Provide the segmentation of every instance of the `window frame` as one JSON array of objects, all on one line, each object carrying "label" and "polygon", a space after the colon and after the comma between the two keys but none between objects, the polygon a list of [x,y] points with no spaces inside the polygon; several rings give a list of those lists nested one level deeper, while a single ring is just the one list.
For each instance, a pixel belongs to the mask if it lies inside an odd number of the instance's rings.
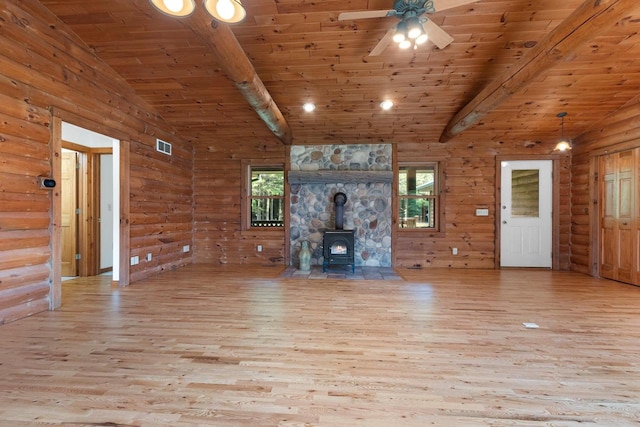
[{"label": "window frame", "polygon": [[[394,187],[394,193],[396,197],[396,201],[394,215],[396,218],[396,230],[403,233],[423,233],[431,235],[443,234],[445,221],[444,214],[445,209],[444,206],[445,201],[444,192],[442,188],[444,181],[444,162],[440,160],[427,160],[429,161],[411,162],[397,162],[397,168],[396,181]],[[434,172],[434,193],[432,196],[418,195],[401,195],[399,185],[400,171],[404,168],[421,168],[426,169],[433,168]],[[426,199],[424,198],[433,199],[435,206],[433,217],[435,223],[433,227],[415,227],[413,228],[404,226],[403,218],[400,218],[400,209],[403,200],[416,199]]]},{"label": "window frame", "polygon": [[[257,160],[242,160],[242,171],[241,218],[241,230],[254,232],[275,232],[280,234],[285,230],[286,210],[285,204],[286,196],[286,177],[285,168],[283,163]],[[280,199],[283,209],[283,222],[281,226],[265,227],[256,227],[252,225],[251,213],[252,199]],[[281,171],[283,175],[282,192],[282,196],[252,196],[252,173],[257,170],[268,170]]]}]

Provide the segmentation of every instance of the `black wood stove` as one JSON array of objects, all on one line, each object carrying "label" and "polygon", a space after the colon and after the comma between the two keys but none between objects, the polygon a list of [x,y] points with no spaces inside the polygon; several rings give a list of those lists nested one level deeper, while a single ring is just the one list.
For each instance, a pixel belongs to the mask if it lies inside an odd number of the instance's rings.
[{"label": "black wood stove", "polygon": [[323,254],[324,258],[323,265],[323,271],[324,273],[329,265],[351,265],[353,273],[355,271],[354,248],[354,230],[328,230],[324,232],[323,241]]},{"label": "black wood stove", "polygon": [[352,273],[355,272],[355,258],[354,254],[355,246],[355,234],[354,230],[343,230],[343,209],[348,197],[343,193],[339,192],[334,196],[335,210],[335,230],[325,230],[323,237],[323,273],[331,265],[351,265],[352,269]]}]

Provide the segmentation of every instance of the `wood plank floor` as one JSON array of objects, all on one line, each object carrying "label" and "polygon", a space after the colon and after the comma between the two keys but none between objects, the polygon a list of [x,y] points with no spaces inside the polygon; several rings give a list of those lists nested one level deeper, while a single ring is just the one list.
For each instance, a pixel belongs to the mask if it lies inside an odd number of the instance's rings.
[{"label": "wood plank floor", "polygon": [[[0,327],[0,426],[291,426],[637,426],[640,421],[640,288],[572,273],[529,270],[397,270],[406,281],[349,281],[282,279],[278,268],[257,269],[191,266],[119,289],[100,278],[64,282],[63,308]],[[525,329],[523,322],[537,322],[539,329]]]}]

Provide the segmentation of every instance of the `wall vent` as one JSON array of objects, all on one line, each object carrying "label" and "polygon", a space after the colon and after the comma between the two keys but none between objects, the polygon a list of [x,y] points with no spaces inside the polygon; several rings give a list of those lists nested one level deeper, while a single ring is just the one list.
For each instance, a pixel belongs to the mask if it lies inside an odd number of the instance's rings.
[{"label": "wall vent", "polygon": [[160,139],[157,139],[157,151],[168,155],[171,155],[172,150],[172,146],[171,144]]}]

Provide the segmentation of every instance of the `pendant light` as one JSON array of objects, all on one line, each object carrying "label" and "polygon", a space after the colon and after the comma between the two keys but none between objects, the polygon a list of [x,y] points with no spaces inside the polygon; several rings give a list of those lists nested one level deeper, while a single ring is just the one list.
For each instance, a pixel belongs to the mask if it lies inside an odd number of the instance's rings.
[{"label": "pendant light", "polygon": [[564,138],[564,119],[567,114],[566,112],[562,112],[557,114],[557,115],[561,120],[561,138],[559,142],[555,145],[554,151],[559,151],[563,152],[572,149],[572,145],[570,140]]}]

